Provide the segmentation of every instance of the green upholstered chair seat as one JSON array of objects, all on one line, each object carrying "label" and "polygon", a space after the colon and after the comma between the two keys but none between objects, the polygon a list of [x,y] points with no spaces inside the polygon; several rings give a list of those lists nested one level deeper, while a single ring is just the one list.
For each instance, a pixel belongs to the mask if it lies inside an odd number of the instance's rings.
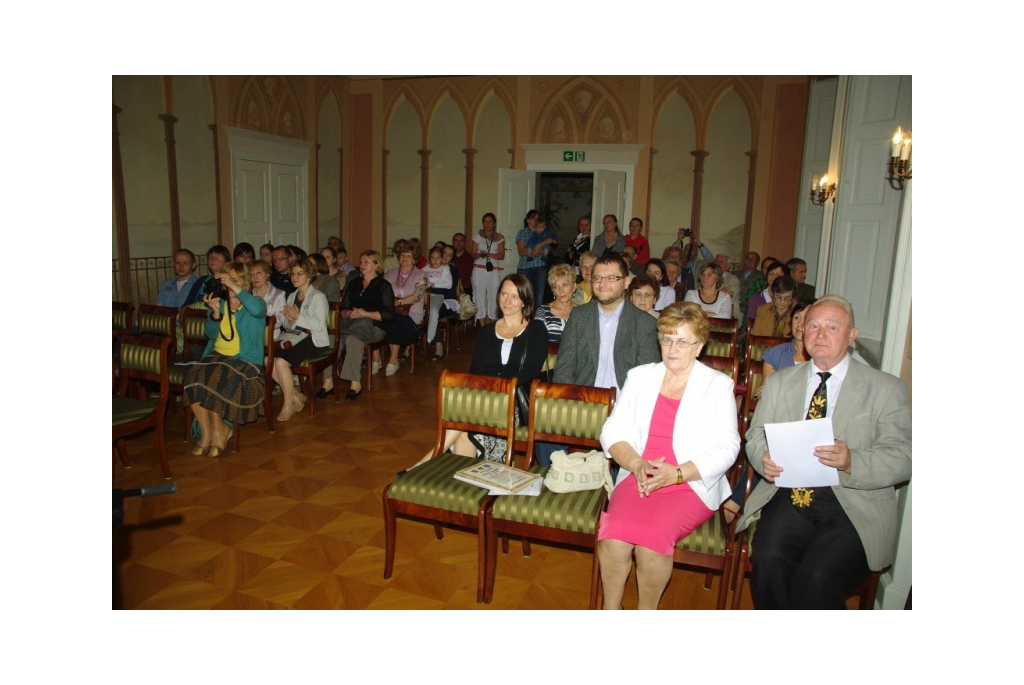
[{"label": "green upholstered chair seat", "polygon": [[726,549],[726,533],[722,523],[722,519],[717,511],[713,516],[689,535],[676,544],[676,548],[683,551],[722,556],[724,557]]},{"label": "green upholstered chair seat", "polygon": [[[604,502],[604,488],[592,490],[568,493],[556,493],[544,488],[539,496],[516,495],[500,496],[496,499],[492,507],[492,515],[494,519],[540,526],[581,533],[593,534],[596,529],[597,520]],[[536,466],[530,469],[534,473],[546,474],[549,468]]]},{"label": "green upholstered chair seat", "polygon": [[453,454],[449,452],[435,457],[418,467],[411,469],[397,478],[388,492],[388,499],[432,507],[469,515],[477,515],[481,503],[488,493],[486,489],[456,480],[454,476],[457,471],[475,463],[477,459]]},{"label": "green upholstered chair seat", "polygon": [[528,439],[529,434],[527,426],[518,426],[515,430],[515,439],[518,443],[520,441],[525,443]]},{"label": "green upholstered chair seat", "polygon": [[112,406],[112,421],[114,426],[125,424],[142,419],[152,414],[157,408],[157,403],[152,401],[143,400],[127,397],[120,397],[114,396]]}]

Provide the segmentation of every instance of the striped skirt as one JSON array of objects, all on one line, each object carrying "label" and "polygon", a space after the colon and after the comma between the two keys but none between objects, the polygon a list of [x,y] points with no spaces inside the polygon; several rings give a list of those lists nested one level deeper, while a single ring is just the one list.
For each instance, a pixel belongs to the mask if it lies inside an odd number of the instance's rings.
[{"label": "striped skirt", "polygon": [[256,421],[264,399],[264,376],[260,368],[244,360],[212,353],[201,362],[190,366],[184,377],[184,396],[187,404],[195,403],[237,425]]}]

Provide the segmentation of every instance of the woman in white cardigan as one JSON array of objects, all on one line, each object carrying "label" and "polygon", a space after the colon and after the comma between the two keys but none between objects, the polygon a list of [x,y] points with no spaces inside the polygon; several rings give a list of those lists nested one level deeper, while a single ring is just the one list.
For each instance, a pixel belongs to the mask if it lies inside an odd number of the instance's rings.
[{"label": "woman in white cardigan", "polygon": [[296,413],[301,411],[307,399],[301,391],[294,391],[291,366],[321,355],[330,349],[330,340],[327,325],[329,305],[325,295],[310,284],[317,274],[316,265],[312,258],[302,262],[297,262],[291,267],[290,276],[296,290],[288,295],[283,311],[285,322],[281,329],[288,331],[296,331],[308,334],[300,342],[276,353],[273,379],[281,386],[283,398],[282,410],[277,417],[277,421],[287,421]]},{"label": "woman in white cardigan", "polygon": [[606,609],[619,609],[635,553],[640,609],[656,609],[671,576],[674,544],[708,520],[731,492],[725,474],[735,460],[740,446],[732,379],[696,361],[709,333],[708,317],[696,303],[676,303],[663,311],[657,324],[664,362],[632,368],[613,412],[603,428],[601,441],[606,454],[622,466],[606,512],[601,517],[598,549]]}]

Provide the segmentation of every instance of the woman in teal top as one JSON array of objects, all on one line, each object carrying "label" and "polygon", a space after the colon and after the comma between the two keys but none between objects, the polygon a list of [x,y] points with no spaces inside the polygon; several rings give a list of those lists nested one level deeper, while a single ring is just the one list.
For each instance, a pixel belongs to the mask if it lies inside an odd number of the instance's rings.
[{"label": "woman in teal top", "polygon": [[[197,456],[205,454],[214,458],[223,452],[233,432],[233,424],[255,422],[264,396],[263,373],[264,350],[263,346],[266,318],[266,301],[250,293],[251,281],[247,264],[232,261],[219,273],[212,277],[203,300],[209,309],[205,332],[209,340],[201,362],[189,367],[184,380],[184,403],[191,406],[200,429],[200,441],[191,453]],[[223,289],[218,292],[215,288],[218,283]],[[232,427],[225,426],[225,420],[231,423]]]}]

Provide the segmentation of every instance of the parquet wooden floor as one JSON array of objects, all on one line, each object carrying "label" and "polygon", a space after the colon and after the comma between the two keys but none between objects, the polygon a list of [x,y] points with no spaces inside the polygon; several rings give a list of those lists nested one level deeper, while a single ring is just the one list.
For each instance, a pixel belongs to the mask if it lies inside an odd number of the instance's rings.
[{"label": "parquet wooden floor", "polygon": [[[476,533],[446,528],[444,540],[435,540],[431,525],[399,518],[395,573],[391,580],[383,580],[384,538],[381,493],[397,471],[409,466],[432,446],[435,434],[436,388],[441,368],[467,371],[476,333],[464,332],[461,351],[454,351],[441,363],[418,357],[414,374],[405,362],[394,377],[375,376],[373,387],[356,402],[318,401],[316,417],[310,418],[308,408],[269,434],[264,421],[243,427],[240,451],[214,459],[193,456],[180,437],[184,419],[180,410],[167,412],[167,448],[177,494],[124,501],[124,524],[113,534],[114,600],[125,609],[315,609],[583,609],[587,607],[591,556],[585,551],[533,542],[531,558],[524,558],[516,540],[507,555],[499,554],[494,601],[489,605],[476,604]],[[134,468],[114,467],[114,487],[127,488],[163,483],[151,431],[127,441]],[[702,573],[677,567],[661,604],[662,609],[713,609],[719,580],[705,592]],[[624,602],[626,609],[636,607],[635,584],[630,583]],[[744,590],[743,608],[751,608],[749,588]]]}]

